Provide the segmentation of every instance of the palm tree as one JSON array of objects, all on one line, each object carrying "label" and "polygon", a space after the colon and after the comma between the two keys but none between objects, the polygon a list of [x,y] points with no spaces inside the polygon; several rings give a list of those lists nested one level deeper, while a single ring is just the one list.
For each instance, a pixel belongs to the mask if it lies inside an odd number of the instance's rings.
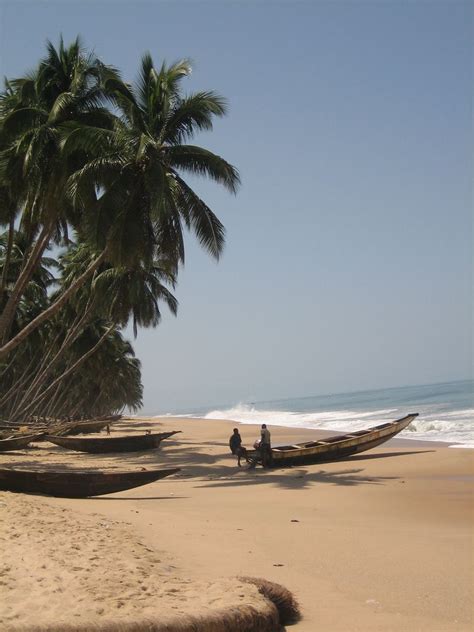
[{"label": "palm tree", "polygon": [[[24,390],[47,357],[51,344],[51,332],[44,327],[35,332],[22,347],[5,362],[0,361],[0,414],[8,414],[23,395]],[[20,330],[46,308],[48,301],[48,293],[55,281],[53,274],[56,264],[55,260],[43,256],[39,265],[35,268],[32,278],[26,288],[15,313],[15,318],[12,324],[12,332]],[[0,236],[0,275],[4,276],[8,251],[9,255],[8,273],[5,278],[6,282],[3,296],[0,300],[0,309],[3,302],[7,301],[10,288],[18,274],[29,246],[29,239],[25,234],[14,230],[12,241],[6,233]]]},{"label": "palm tree", "polygon": [[[117,327],[125,326],[131,318],[136,336],[138,326],[156,326],[161,318],[159,302],[164,301],[175,316],[177,312],[177,301],[163,282],[174,287],[175,279],[172,266],[167,266],[166,261],[158,261],[147,269],[142,266],[134,268],[115,268],[102,264],[90,281],[82,286],[71,301],[50,321],[47,329],[49,337],[48,350],[43,359],[36,367],[36,373],[32,370],[29,374],[30,380],[21,397],[17,397],[9,415],[14,419],[24,415],[31,410],[76,369],[107,341],[109,332]],[[92,254],[85,245],[72,248],[60,258],[61,278],[57,282],[62,286],[68,286],[89,267]],[[109,330],[91,350],[86,348],[82,357],[71,356],[70,350],[83,334],[99,318],[108,321]],[[53,294],[51,300],[56,300]]]},{"label": "palm tree", "polygon": [[[70,382],[61,383],[57,402],[52,401],[51,414],[57,417],[64,416],[81,416],[88,417],[119,412],[125,407],[136,411],[142,404],[143,387],[141,382],[140,363],[135,357],[131,346],[118,331],[114,329],[100,346],[70,377]],[[85,349],[92,348],[103,335],[98,321],[87,330],[78,342],[77,354],[83,355]],[[63,392],[67,392],[67,397],[60,399]],[[85,393],[89,394],[87,398],[83,397]]]},{"label": "palm tree", "polygon": [[[15,226],[15,220],[20,210],[20,206],[22,201],[22,194],[18,186],[18,180],[15,182],[4,177],[0,179],[0,226],[8,226],[8,237],[5,246],[6,247],[4,261],[3,270],[0,282],[0,304],[1,306],[2,296],[6,286],[9,268],[11,253],[13,246]],[[0,94],[0,157],[4,153],[8,146],[3,129],[4,120],[20,104],[20,97],[6,79],[4,92]]]},{"label": "palm tree", "polygon": [[72,209],[66,195],[66,182],[74,166],[62,156],[60,145],[61,129],[72,123],[76,126],[79,121],[96,124],[105,125],[110,113],[100,105],[104,97],[100,87],[100,77],[105,67],[94,57],[83,52],[79,38],[66,48],[61,37],[59,51],[48,41],[47,54],[33,74],[7,83],[7,87],[2,100],[0,138],[0,188],[3,192],[3,199],[14,196],[16,204],[12,209],[8,203],[4,212],[11,226],[18,208],[22,207],[21,220],[22,229],[31,237],[31,248],[6,304],[0,316],[0,342],[6,339],[20,298],[43,254],[53,239],[57,241],[67,232],[67,222]]},{"label": "palm tree", "polygon": [[194,231],[201,245],[218,260],[224,245],[224,227],[212,211],[184,180],[183,172],[207,176],[235,193],[239,183],[238,171],[222,158],[205,149],[185,143],[199,130],[212,129],[213,117],[225,115],[225,101],[213,92],[199,92],[186,97],[181,95],[180,83],[191,72],[190,64],[185,61],[155,70],[150,55],[144,55],[138,86],[127,86],[113,71],[105,73],[103,90],[120,111],[120,116],[114,116],[112,128],[108,117],[105,125],[93,125],[92,121],[68,122],[61,127],[62,161],[68,164],[86,156],[85,164],[68,178],[68,191],[73,209],[80,221],[74,224],[79,240],[89,243],[99,254],[82,277],[78,278],[57,301],[0,349],[0,358],[15,348],[38,326],[56,313],[69,298],[106,259],[115,266],[133,268],[143,263],[147,269],[157,257],[173,262],[176,270],[184,258],[183,224]]},{"label": "palm tree", "polygon": [[[235,168],[219,156],[198,146],[186,144],[198,131],[212,129],[214,117],[223,116],[226,111],[225,100],[213,92],[198,92],[185,97],[181,93],[181,81],[192,72],[189,62],[184,61],[156,70],[150,55],[146,54],[142,60],[139,80],[136,86],[129,86],[112,76],[106,80],[105,87],[122,116],[115,121],[114,129],[106,132],[91,129],[69,137],[65,143],[73,148],[100,147],[101,152],[70,178],[71,196],[76,204],[87,198],[89,190],[100,188],[104,191],[98,205],[99,214],[94,216],[94,225],[85,222],[85,229],[89,234],[99,225],[110,229],[113,236],[113,258],[123,263],[129,260],[131,253],[140,251],[135,244],[153,233],[158,248],[178,261],[184,261],[182,225],[193,229],[201,245],[215,258],[219,258],[224,245],[224,228],[214,213],[183,179],[183,172],[209,177],[235,194],[240,179]],[[117,216],[113,212],[119,202],[122,212]]]}]

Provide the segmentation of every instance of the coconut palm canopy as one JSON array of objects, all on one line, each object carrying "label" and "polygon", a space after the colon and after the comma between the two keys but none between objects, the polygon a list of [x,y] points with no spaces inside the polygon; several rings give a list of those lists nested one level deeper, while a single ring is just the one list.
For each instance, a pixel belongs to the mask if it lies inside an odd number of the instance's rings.
[{"label": "coconut palm canopy", "polygon": [[235,194],[239,184],[238,171],[222,157],[191,143],[199,131],[212,129],[213,120],[226,114],[225,99],[210,90],[184,95],[183,82],[192,70],[188,60],[156,67],[150,54],[143,55],[136,84],[125,83],[119,71],[85,50],[78,38],[67,47],[61,38],[58,49],[51,42],[32,74],[6,81],[0,100],[0,257],[0,418],[24,419],[31,415],[70,416],[112,413],[126,406],[139,408],[142,394],[139,364],[129,343],[124,340],[119,330],[130,322],[136,335],[138,327],[154,327],[159,323],[163,303],[176,315],[178,304],[172,292],[185,257],[183,230],[191,230],[203,248],[217,260],[223,252],[225,233],[222,222],[186,181],[187,174],[207,177]]}]

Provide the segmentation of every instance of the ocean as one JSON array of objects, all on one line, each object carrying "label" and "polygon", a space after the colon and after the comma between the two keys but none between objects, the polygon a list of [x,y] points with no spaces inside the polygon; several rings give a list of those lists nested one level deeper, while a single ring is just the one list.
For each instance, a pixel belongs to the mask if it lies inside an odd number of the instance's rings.
[{"label": "ocean", "polygon": [[474,381],[467,380],[439,384],[412,386],[288,399],[242,403],[231,406],[225,406],[187,411],[186,416],[233,420],[242,423],[266,423],[270,425],[300,428],[315,428],[338,431],[356,431],[387,420],[393,420],[412,412],[419,412],[419,417],[399,436],[403,438],[449,442],[454,447],[474,448]]}]

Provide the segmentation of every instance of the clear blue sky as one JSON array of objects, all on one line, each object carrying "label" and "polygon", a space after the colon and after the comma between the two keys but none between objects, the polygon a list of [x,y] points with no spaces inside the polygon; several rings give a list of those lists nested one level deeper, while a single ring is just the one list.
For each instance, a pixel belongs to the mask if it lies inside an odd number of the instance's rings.
[{"label": "clear blue sky", "polygon": [[221,154],[240,169],[243,185],[236,199],[209,183],[193,183],[226,225],[229,241],[222,261],[215,265],[189,238],[187,260],[177,291],[181,312],[176,320],[166,314],[159,329],[141,331],[134,345],[143,365],[145,412],[162,412],[199,406],[449,380],[472,377],[472,187],[472,100],[472,11],[470,2],[229,2],[0,1],[0,73],[12,77],[35,65],[48,38],[56,43],[61,32],[67,41],[79,33],[104,61],[120,67],[127,79],[134,79],[141,54],[148,49],[157,61],[191,57],[196,67],[187,89],[215,89],[229,99],[230,113],[211,134],[200,135],[197,142]]}]

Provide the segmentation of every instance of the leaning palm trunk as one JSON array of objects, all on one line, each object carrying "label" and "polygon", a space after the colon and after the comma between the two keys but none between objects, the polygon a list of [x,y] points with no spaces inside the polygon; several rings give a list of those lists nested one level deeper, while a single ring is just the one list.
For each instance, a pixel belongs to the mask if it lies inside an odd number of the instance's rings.
[{"label": "leaning palm trunk", "polygon": [[32,368],[37,360],[36,354],[34,354],[30,361],[20,375],[16,377],[14,382],[12,386],[4,393],[0,399],[0,409],[6,409],[8,412],[8,407],[7,405],[10,400],[16,401],[22,389],[28,381],[32,372]]},{"label": "leaning palm trunk", "polygon": [[63,381],[58,383],[55,391],[51,397],[48,405],[44,412],[45,415],[56,419],[62,416],[62,411],[66,411],[65,401],[69,398],[70,394],[68,385],[74,377],[71,375]]},{"label": "leaning palm trunk", "polygon": [[[8,415],[19,407],[30,393],[37,377],[44,369],[48,364],[56,348],[62,332],[60,332],[54,339],[48,343],[48,350],[43,355],[41,360],[39,356],[42,354],[42,346],[38,345],[26,367],[19,376],[15,377],[12,385],[8,391],[1,396],[0,401],[0,409],[3,409]],[[8,367],[12,368],[17,360],[14,353],[13,358]],[[10,400],[10,405],[6,405]]]},{"label": "leaning palm trunk", "polygon": [[10,219],[9,226],[7,247],[5,255],[5,260],[4,262],[2,276],[0,284],[0,296],[2,295],[5,288],[10,264],[11,254],[13,246],[14,234],[14,216],[12,215]]},{"label": "leaning palm trunk", "polygon": [[104,260],[106,256],[107,250],[105,249],[90,265],[84,273],[71,284],[58,299],[36,317],[10,340],[0,348],[0,359],[6,356],[20,344],[45,321],[49,320],[58,313],[61,308],[77,291],[95,271]]},{"label": "leaning palm trunk", "polygon": [[46,396],[62,381],[80,366],[104,343],[108,336],[115,327],[115,323],[113,323],[105,332],[94,346],[84,354],[68,369],[57,378],[39,395],[25,407],[12,415],[13,420],[16,420],[23,415],[28,413],[38,404],[43,401]]},{"label": "leaning palm trunk", "polygon": [[52,371],[63,357],[66,352],[81,333],[91,313],[92,307],[92,299],[89,299],[84,313],[76,318],[75,322],[70,330],[67,334],[62,344],[57,352],[51,360],[47,363],[50,357],[50,351],[47,355],[46,361],[42,362],[35,377],[26,391],[17,407],[18,410],[27,403],[35,399],[39,394],[43,385],[45,384]]},{"label": "leaning palm trunk", "polygon": [[16,363],[16,358],[14,357],[12,357],[8,363],[2,370],[0,373],[0,379],[7,375],[8,373]]},{"label": "leaning palm trunk", "polygon": [[[45,366],[47,366],[50,359],[53,353],[60,336],[58,335],[51,343],[48,350],[40,362],[36,362],[37,358],[38,352],[34,355],[35,365],[31,371],[26,375],[21,384],[18,384],[18,392],[21,393],[21,388],[29,381],[29,386],[24,391],[19,404],[14,407],[19,408],[31,393],[37,382],[37,378],[42,372]],[[18,397],[16,397],[15,402],[18,402]],[[14,389],[16,385],[14,383],[13,388]]]},{"label": "leaning palm trunk", "polygon": [[[6,342],[8,337],[9,331],[13,321],[17,307],[25,290],[33,275],[35,270],[49,243],[53,229],[51,226],[45,226],[41,231],[18,277],[6,304],[0,316],[0,342]],[[0,347],[0,359],[2,356],[1,351],[3,347]]]},{"label": "leaning palm trunk", "polygon": [[73,376],[69,376],[66,380],[57,384],[56,389],[53,393],[49,399],[48,405],[44,410],[45,416],[55,419],[59,418],[58,411],[68,397],[69,399],[69,390],[67,387],[69,380],[71,380]]}]

